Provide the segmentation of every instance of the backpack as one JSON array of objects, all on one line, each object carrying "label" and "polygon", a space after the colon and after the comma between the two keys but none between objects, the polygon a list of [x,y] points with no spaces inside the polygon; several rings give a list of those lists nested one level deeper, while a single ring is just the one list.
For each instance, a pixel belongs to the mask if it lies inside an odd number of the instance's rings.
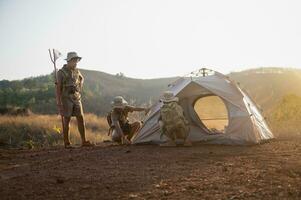
[{"label": "backpack", "polygon": [[171,132],[175,129],[177,129],[180,127],[186,127],[188,123],[184,116],[183,110],[182,107],[175,102],[171,102],[173,103],[164,104],[161,108],[161,112],[160,110],[161,116],[161,118],[164,124],[164,128],[167,132]]}]

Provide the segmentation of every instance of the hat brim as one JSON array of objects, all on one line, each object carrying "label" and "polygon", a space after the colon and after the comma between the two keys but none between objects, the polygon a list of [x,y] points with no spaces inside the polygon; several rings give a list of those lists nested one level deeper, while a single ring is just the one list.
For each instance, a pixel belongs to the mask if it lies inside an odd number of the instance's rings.
[{"label": "hat brim", "polygon": [[175,97],[171,99],[162,99],[160,100],[164,103],[174,102],[178,102],[179,100],[179,98],[177,97]]},{"label": "hat brim", "polygon": [[69,61],[75,58],[79,59],[79,61],[83,58],[78,56],[77,57],[73,57],[69,59],[65,58],[67,59],[64,60]]},{"label": "hat brim", "polygon": [[114,108],[125,108],[128,104],[129,103],[117,104],[119,105],[115,104],[113,103],[115,102],[111,102],[111,106]]}]

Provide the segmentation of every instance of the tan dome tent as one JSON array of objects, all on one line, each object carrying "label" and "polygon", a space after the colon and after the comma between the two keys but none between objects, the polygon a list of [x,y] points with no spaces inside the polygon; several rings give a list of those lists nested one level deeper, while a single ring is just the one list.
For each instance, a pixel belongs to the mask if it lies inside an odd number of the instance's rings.
[{"label": "tan dome tent", "polygon": [[[203,68],[204,69],[199,70],[179,79],[169,86],[168,90],[172,91],[179,99],[179,103],[182,107],[185,115],[190,124],[190,133],[189,137],[192,142],[202,142],[218,144],[238,144],[242,145],[247,144],[257,144],[270,139],[274,138],[264,119],[257,108],[255,104],[247,94],[236,84],[223,74]],[[217,96],[222,100],[226,108],[228,117],[228,123],[223,132],[214,132],[206,127],[194,109],[194,105],[196,100],[207,96]],[[133,144],[146,143],[153,143],[158,144],[166,141],[166,137],[164,135],[161,137],[158,121],[160,110],[162,103],[158,101],[152,108],[149,115],[145,118],[143,126],[136,136],[132,140]]]}]

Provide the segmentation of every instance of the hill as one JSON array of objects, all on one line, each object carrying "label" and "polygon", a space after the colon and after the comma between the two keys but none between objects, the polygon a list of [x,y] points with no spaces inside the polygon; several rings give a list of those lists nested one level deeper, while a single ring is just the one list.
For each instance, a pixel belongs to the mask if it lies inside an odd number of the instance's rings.
[{"label": "hill", "polygon": [[283,68],[260,68],[256,69],[253,69],[240,72],[230,73],[229,77],[239,83],[242,88],[246,90],[259,106],[267,113],[273,110],[275,106],[279,104],[283,97],[287,95],[293,94],[301,96],[301,70],[297,69]]},{"label": "hill", "polygon": [[[135,79],[126,77],[121,74],[113,75],[107,73],[82,69],[81,72],[85,77],[85,81],[83,93],[83,103],[86,112],[91,112],[100,115],[105,114],[110,108],[110,103],[115,95],[122,95],[131,103],[136,105],[149,104],[153,103],[167,86],[170,83],[174,81],[177,77],[157,79]],[[281,100],[285,95],[293,94],[301,96],[301,70],[281,68],[258,68],[227,74],[231,79],[240,83],[240,86],[246,90],[260,107],[264,109],[265,113],[269,113]],[[48,114],[52,114],[56,113],[54,93],[53,74],[50,75],[28,78],[22,80],[10,81],[4,80],[0,81],[0,106],[10,106],[29,107],[34,113]]]},{"label": "hill", "polygon": [[[83,102],[85,111],[101,115],[109,111],[111,102],[114,96],[121,95],[125,97],[130,103],[138,105],[145,104],[151,104],[167,86],[171,82],[172,82],[177,78],[148,79],[150,80],[136,79],[130,78],[120,75],[113,75],[102,72],[81,69],[81,72],[85,78],[85,81],[83,91]],[[0,81],[0,105],[5,107],[10,106],[29,107],[34,113],[47,114],[56,114],[54,85],[53,80],[53,74],[50,75],[28,78],[21,80],[10,81],[4,80]]]},{"label": "hill", "polygon": [[145,79],[137,79],[129,78],[124,76],[107,74],[108,73],[86,70],[81,70],[83,75],[85,78],[85,84],[83,101],[85,105],[85,109],[89,111],[96,111],[97,114],[101,114],[108,111],[110,108],[110,103],[115,95],[119,95],[124,96],[126,100],[130,103],[136,105],[148,104],[149,105],[156,101],[158,97],[162,92],[167,87],[169,83],[174,81],[178,78]]}]

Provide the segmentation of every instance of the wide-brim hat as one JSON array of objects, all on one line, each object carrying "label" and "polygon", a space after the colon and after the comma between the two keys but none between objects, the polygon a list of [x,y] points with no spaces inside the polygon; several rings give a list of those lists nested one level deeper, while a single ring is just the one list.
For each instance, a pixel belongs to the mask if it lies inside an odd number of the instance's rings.
[{"label": "wide-brim hat", "polygon": [[128,105],[128,102],[121,96],[116,96],[112,102],[111,101],[111,106],[114,108],[123,108]]},{"label": "wide-brim hat", "polygon": [[174,96],[173,92],[169,91],[165,91],[163,95],[163,98],[159,99],[164,103],[174,102],[178,102],[179,100],[179,98]]},{"label": "wide-brim hat", "polygon": [[68,52],[67,57],[65,60],[68,62],[69,61],[74,58],[80,59],[79,60],[79,61],[83,58],[79,56],[78,55],[76,52]]}]

